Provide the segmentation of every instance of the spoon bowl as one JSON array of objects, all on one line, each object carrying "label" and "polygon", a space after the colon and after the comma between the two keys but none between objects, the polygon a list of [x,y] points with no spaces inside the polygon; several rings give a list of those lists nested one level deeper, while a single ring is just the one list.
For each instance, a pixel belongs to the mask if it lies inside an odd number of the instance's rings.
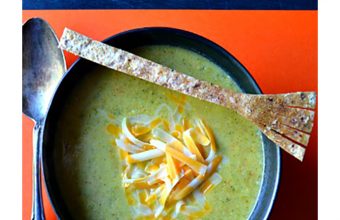
[{"label": "spoon bowl", "polygon": [[47,112],[49,102],[58,83],[66,69],[66,65],[63,53],[58,47],[58,40],[54,32],[47,22],[39,18],[32,18],[23,25],[23,62],[22,83],[23,93],[22,95],[23,99],[23,113],[32,119],[36,122],[41,122],[44,118]]}]

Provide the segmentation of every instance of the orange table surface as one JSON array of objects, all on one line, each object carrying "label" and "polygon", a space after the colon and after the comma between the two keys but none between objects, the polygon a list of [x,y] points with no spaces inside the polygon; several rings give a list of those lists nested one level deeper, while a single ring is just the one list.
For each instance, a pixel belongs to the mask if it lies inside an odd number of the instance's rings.
[{"label": "orange table surface", "polygon": [[[59,37],[66,26],[98,40],[102,40],[114,34],[130,29],[149,26],[162,26],[179,28],[199,34],[215,42],[223,47],[236,57],[250,72],[257,82],[264,93],[281,93],[299,91],[317,91],[317,11],[293,11],[229,10],[225,11],[203,10],[31,10],[24,10],[23,15],[23,22],[32,17],[41,17],[48,21]],[[303,164],[302,163],[283,152],[280,184],[277,196],[269,219],[317,219],[317,116]],[[23,178],[22,198],[23,208],[23,219],[30,219],[31,201],[32,143],[32,134],[33,122],[23,115],[22,119],[23,133],[23,156],[22,160]],[[44,190],[43,194],[46,220],[56,219],[53,209]],[[75,56],[65,53],[68,67],[76,60]]]}]

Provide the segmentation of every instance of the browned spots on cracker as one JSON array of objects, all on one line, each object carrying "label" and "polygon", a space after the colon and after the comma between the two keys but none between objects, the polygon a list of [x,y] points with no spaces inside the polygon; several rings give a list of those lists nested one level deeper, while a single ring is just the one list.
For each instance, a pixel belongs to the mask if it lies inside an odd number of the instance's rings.
[{"label": "browned spots on cracker", "polygon": [[307,146],[310,136],[309,134],[302,132],[293,128],[291,128],[285,125],[281,124],[276,127],[271,128],[282,135],[283,135],[294,141],[299,143],[305,146]]},{"label": "browned spots on cracker", "polygon": [[288,139],[285,139],[281,138],[281,135],[275,131],[271,130],[264,130],[264,132],[269,139],[271,140],[275,140],[280,143],[277,144],[281,147],[281,148],[301,161],[303,161],[304,156],[305,152],[305,148],[304,148],[300,145],[295,143]]}]

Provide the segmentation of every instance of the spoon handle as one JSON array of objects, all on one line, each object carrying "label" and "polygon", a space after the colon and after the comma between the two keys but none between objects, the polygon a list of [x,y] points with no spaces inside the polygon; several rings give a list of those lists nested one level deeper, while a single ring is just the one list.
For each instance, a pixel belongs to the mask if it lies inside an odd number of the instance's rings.
[{"label": "spoon handle", "polygon": [[41,192],[41,178],[40,174],[41,166],[41,158],[42,136],[42,126],[38,123],[34,126],[33,135],[33,183],[32,204],[32,214],[31,219],[34,220],[44,220],[45,218],[44,214],[43,207]]}]

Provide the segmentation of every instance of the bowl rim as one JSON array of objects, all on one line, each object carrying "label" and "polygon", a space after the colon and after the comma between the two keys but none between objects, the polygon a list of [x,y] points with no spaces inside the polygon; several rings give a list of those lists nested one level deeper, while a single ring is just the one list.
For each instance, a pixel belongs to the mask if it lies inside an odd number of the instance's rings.
[{"label": "bowl rim", "polygon": [[[234,56],[227,50],[211,40],[200,35],[196,33],[176,28],[169,27],[155,26],[151,26],[149,27],[144,27],[131,29],[120,32],[104,39],[100,42],[106,43],[110,42],[120,37],[140,32],[153,31],[164,31],[168,32],[172,34],[182,35],[184,37],[194,41],[198,41],[212,48],[216,51],[230,58],[234,65],[238,67],[250,81],[255,93],[262,94],[262,91],[254,78],[243,64]],[[279,147],[275,144],[276,150],[276,154],[275,156],[277,160],[275,180],[274,183],[273,191],[271,194],[269,203],[263,216],[266,220],[268,218],[273,207],[277,194],[280,182],[281,166],[281,153]],[[56,203],[55,199],[51,195],[50,184],[46,177],[47,172],[46,165],[44,158],[44,147],[42,147],[42,156],[41,160],[42,164],[42,176],[49,201],[54,211],[59,219],[61,215],[60,208],[55,205]],[[52,105],[53,101],[58,90],[63,81],[76,65],[79,65],[79,62],[84,58],[77,58],[74,62],[67,70],[60,81],[57,87],[49,104],[48,111],[47,115],[43,123],[43,133],[41,137],[44,137],[46,129],[45,123],[49,115],[50,109]],[[262,176],[260,189],[254,205],[248,217],[250,219],[259,202],[259,196],[262,190],[262,183],[265,176]],[[266,165],[264,160],[262,175],[264,175],[264,169]],[[262,134],[262,144],[264,145],[263,137],[267,138]],[[263,156],[265,153],[263,150]],[[208,59],[210,57],[205,57]]]}]

